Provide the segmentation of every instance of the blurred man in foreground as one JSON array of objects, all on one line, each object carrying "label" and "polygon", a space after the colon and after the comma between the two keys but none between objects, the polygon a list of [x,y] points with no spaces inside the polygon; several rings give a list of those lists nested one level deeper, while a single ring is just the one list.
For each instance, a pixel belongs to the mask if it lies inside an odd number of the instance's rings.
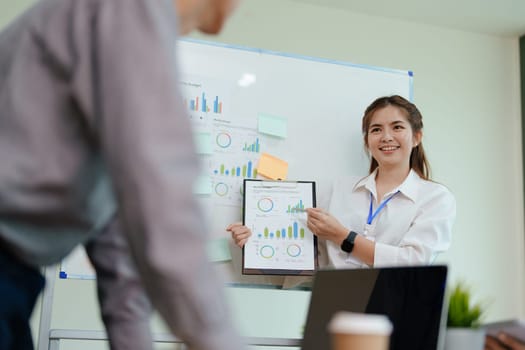
[{"label": "blurred man in foreground", "polygon": [[[197,29],[207,33],[217,33],[234,6],[234,0],[44,0],[40,0],[0,33],[0,204],[0,349],[33,349],[28,320],[44,281],[38,267],[58,262],[80,243],[87,243],[98,274],[102,265],[96,259],[114,259],[114,266],[134,264],[140,277],[136,276],[137,290],[143,286],[152,302],[172,331],[193,349],[241,350],[242,346],[232,327],[223,296],[222,284],[215,276],[205,254],[206,229],[192,193],[192,184],[198,173],[189,123],[182,109],[173,57],[175,34]],[[137,297],[118,294],[119,289],[106,288],[103,297],[115,300]],[[122,329],[121,337],[132,337],[132,330]],[[124,251],[112,254],[112,245]],[[105,274],[111,274],[111,263]],[[124,253],[129,247],[130,255]]]}]

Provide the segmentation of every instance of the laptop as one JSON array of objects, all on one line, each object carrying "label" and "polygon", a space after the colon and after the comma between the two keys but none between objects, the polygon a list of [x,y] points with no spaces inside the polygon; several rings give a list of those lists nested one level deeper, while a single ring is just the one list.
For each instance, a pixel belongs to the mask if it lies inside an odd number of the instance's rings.
[{"label": "laptop", "polygon": [[386,315],[393,324],[393,331],[390,338],[390,350],[407,350],[414,349],[431,350],[443,348],[443,339],[446,320],[445,294],[447,274],[447,266],[414,266],[410,267],[391,267],[391,268],[320,270],[315,273],[301,350],[327,350],[331,348],[330,339],[327,326],[332,316],[338,311],[346,311]]}]

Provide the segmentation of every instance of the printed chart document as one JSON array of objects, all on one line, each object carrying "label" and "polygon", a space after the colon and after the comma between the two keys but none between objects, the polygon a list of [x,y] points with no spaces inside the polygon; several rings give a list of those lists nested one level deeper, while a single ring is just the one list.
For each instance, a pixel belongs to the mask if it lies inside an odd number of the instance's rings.
[{"label": "printed chart document", "polygon": [[249,179],[245,179],[243,186],[243,223],[252,230],[252,235],[243,248],[243,274],[309,275],[313,274],[317,266],[317,239],[307,227],[306,222],[307,217],[305,209],[315,207],[315,181],[268,181]]}]

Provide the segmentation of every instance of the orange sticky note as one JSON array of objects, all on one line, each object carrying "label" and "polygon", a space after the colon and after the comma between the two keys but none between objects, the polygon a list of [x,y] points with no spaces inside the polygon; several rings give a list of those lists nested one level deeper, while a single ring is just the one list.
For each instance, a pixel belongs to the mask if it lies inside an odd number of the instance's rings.
[{"label": "orange sticky note", "polygon": [[285,180],[287,176],[288,168],[288,163],[285,161],[266,153],[262,153],[260,157],[259,162],[257,168],[257,173],[261,175],[270,179],[277,180]]}]

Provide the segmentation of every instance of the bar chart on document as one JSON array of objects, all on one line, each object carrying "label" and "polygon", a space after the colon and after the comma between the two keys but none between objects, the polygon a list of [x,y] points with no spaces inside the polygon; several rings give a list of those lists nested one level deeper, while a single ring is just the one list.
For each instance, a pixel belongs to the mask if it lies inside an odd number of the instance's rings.
[{"label": "bar chart on document", "polygon": [[313,270],[315,266],[315,251],[313,235],[306,226],[306,217],[305,208],[313,207],[312,183],[289,182],[253,181],[251,186],[246,186],[245,211],[245,222],[252,231],[252,235],[245,246],[244,268],[249,269],[309,270]]}]

